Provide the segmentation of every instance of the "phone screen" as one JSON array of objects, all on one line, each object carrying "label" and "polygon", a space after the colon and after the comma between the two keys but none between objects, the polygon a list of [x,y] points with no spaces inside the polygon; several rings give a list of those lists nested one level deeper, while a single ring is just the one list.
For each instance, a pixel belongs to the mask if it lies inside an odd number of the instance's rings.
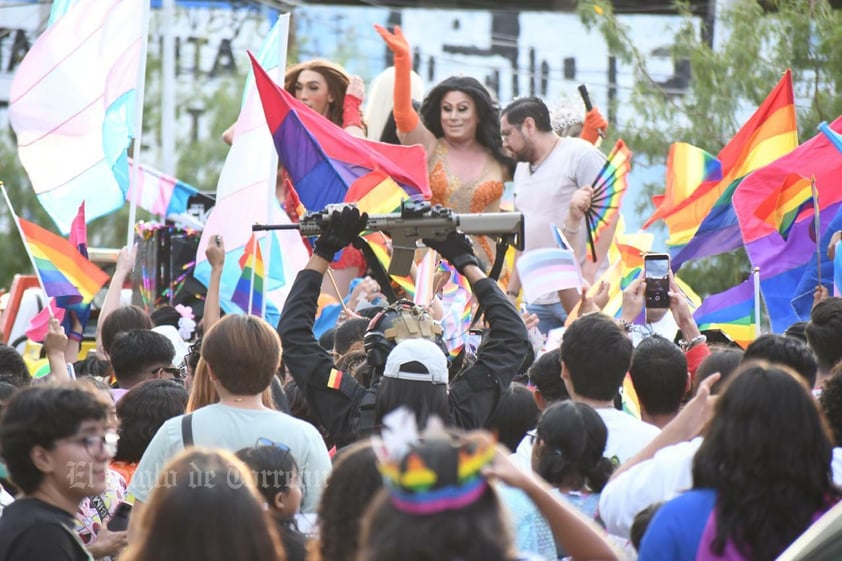
[{"label": "phone screen", "polygon": [[645,300],[645,306],[648,308],[668,308],[670,303],[668,292],[669,288],[669,276],[670,260],[668,254],[654,254],[645,256],[644,263],[645,277],[646,281]]},{"label": "phone screen", "polygon": [[663,278],[668,277],[669,263],[669,258],[651,258],[645,260],[646,278]]}]

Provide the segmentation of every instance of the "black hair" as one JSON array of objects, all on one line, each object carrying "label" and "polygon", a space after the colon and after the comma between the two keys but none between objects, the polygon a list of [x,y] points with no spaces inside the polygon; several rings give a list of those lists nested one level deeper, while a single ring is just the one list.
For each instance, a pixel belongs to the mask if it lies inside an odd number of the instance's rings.
[{"label": "black hair", "polygon": [[502,392],[497,406],[487,423],[487,427],[495,431],[499,442],[504,445],[510,450],[515,450],[528,431],[535,427],[539,414],[539,410],[531,391],[523,385],[518,383],[512,383]]},{"label": "black hair", "polygon": [[516,99],[504,108],[501,115],[505,117],[509,124],[516,126],[521,126],[526,118],[530,117],[534,120],[537,130],[543,132],[553,132],[549,109],[541,98],[533,96]]},{"label": "black hair", "polygon": [[133,305],[129,306],[122,306],[111,312],[102,322],[102,327],[100,331],[102,349],[110,356],[112,346],[119,334],[133,330],[151,330],[154,326],[148,313],[142,308],[138,306]]},{"label": "black hair", "polygon": [[832,432],[835,447],[842,446],[842,371],[835,372],[842,369],[837,367],[834,371],[834,375],[825,382],[819,399],[819,403]]},{"label": "black hair", "polygon": [[164,305],[157,308],[150,314],[150,318],[155,326],[169,325],[178,329],[180,320],[182,316],[173,306],[168,305]]},{"label": "black hair", "polygon": [[665,502],[661,501],[651,504],[637,513],[634,517],[629,532],[629,538],[635,550],[639,552],[642,540],[652,520]]},{"label": "black hair", "polygon": [[711,394],[718,394],[725,383],[733,372],[741,363],[744,352],[741,348],[729,347],[711,347],[711,354],[700,363],[695,372],[693,394],[697,391],[700,383],[709,376],[715,373],[720,373],[720,378],[711,388]]},{"label": "black hair", "polygon": [[164,336],[156,332],[142,329],[135,329],[119,336],[112,345],[110,353],[111,362],[117,382],[123,387],[129,387],[145,378],[146,372],[152,365],[171,364],[175,355],[175,350],[172,343]]},{"label": "black hair", "polygon": [[583,403],[569,400],[552,404],[541,414],[536,430],[539,442],[534,443],[533,452],[533,469],[550,484],[558,487],[563,486],[578,490],[586,486],[593,492],[601,492],[614,470],[614,466],[611,461],[603,456],[607,440],[607,428],[604,421],[593,408]]},{"label": "black hair", "polygon": [[776,334],[763,334],[748,345],[743,356],[742,362],[759,359],[781,364],[791,368],[802,377],[811,389],[815,386],[818,365],[816,359],[807,344],[797,339]]},{"label": "black hair", "polygon": [[[379,140],[381,142],[396,145],[401,145],[401,143],[397,133],[397,127],[394,116],[394,111],[391,111],[384,124]],[[422,104],[416,100],[412,100],[412,106],[415,111],[419,112]]]},{"label": "black hair", "polygon": [[677,413],[687,389],[688,373],[686,357],[677,345],[662,336],[656,334],[643,339],[634,350],[631,366],[629,372],[640,403],[648,414],[661,414],[665,415]]},{"label": "black hair", "polygon": [[630,365],[633,351],[632,343],[625,333],[613,319],[603,313],[591,313],[576,319],[566,330],[563,336],[560,353],[561,360],[566,367],[575,393],[586,398],[605,401],[614,399],[617,394]]},{"label": "black hair", "polygon": [[823,371],[828,372],[842,359],[842,297],[830,297],[820,302],[813,307],[810,319],[805,329],[807,339],[810,347],[817,357],[819,366]]},{"label": "black hair", "polygon": [[105,378],[109,376],[109,370],[111,366],[110,362],[99,358],[93,355],[90,355],[82,360],[72,363],[77,377],[87,376],[92,377]]},{"label": "black hair", "polygon": [[85,420],[105,421],[107,417],[107,406],[99,402],[93,394],[74,385],[31,386],[15,393],[6,406],[0,426],[0,449],[11,480],[24,494],[32,494],[41,484],[45,475],[32,463],[31,452],[35,446],[51,449],[56,441],[74,435]]},{"label": "black hair", "polygon": [[5,344],[0,344],[0,381],[6,382],[18,387],[24,387],[30,384],[31,377],[27,367],[22,357],[15,348]]},{"label": "black hair", "polygon": [[294,379],[289,379],[283,386],[284,393],[286,396],[289,408],[289,414],[314,426],[321,434],[327,448],[329,449],[334,446],[334,440],[333,436],[328,434],[325,428],[319,424],[304,393],[300,388]]},{"label": "black hair", "polygon": [[157,379],[143,382],[133,387],[118,401],[116,409],[120,421],[119,430],[120,437],[114,459],[130,463],[139,461],[154,436],[166,420],[184,414],[188,399],[188,392],[184,387],[173,381],[164,379]]},{"label": "black hair", "polygon": [[713,552],[721,556],[727,542],[732,541],[742,555],[758,561],[771,561],[812,523],[813,516],[838,500],[840,494],[833,482],[831,462],[833,446],[829,431],[803,378],[785,366],[756,361],[744,363],[734,374],[716,404],[715,412],[704,439],[692,462],[694,488],[710,488],[717,492],[715,515],[716,535],[710,547]]},{"label": "black hair", "polygon": [[510,173],[514,167],[514,161],[507,155],[502,146],[499,117],[499,106],[494,101],[486,88],[478,81],[471,77],[453,76],[444,80],[434,87],[425,98],[419,112],[425,126],[436,138],[442,138],[444,134],[441,123],[441,101],[448,92],[459,91],[468,95],[473,99],[478,118],[476,134],[476,140],[490,150],[495,160],[502,164]]},{"label": "black hair", "polygon": [[569,395],[561,377],[560,348],[556,348],[540,356],[530,367],[527,373],[530,383],[534,385],[541,394],[547,404],[558,401],[569,399]]},{"label": "black hair", "polygon": [[509,528],[504,516],[502,505],[493,487],[489,485],[477,500],[458,510],[448,510],[428,516],[410,514],[400,510],[391,503],[388,491],[384,489],[372,500],[362,522],[362,535],[358,558],[370,561],[423,561],[435,559],[457,559],[461,561],[506,561],[511,559],[510,552],[513,546]]},{"label": "black hair", "polygon": [[449,405],[447,389],[447,385],[427,382],[389,378],[383,377],[381,381],[377,392],[375,408],[375,422],[377,426],[381,425],[384,416],[393,410],[403,406],[411,410],[415,415],[418,428],[424,428],[431,416],[438,416],[443,422],[447,422],[449,415]]},{"label": "black hair", "polygon": [[785,336],[795,338],[807,343],[806,331],[807,322],[803,321],[797,321],[792,324],[785,330],[784,334]]},{"label": "black hair", "polygon": [[320,535],[318,547],[321,559],[333,561],[355,561],[360,538],[360,528],[364,512],[372,499],[383,486],[383,479],[377,467],[377,457],[370,439],[366,439],[339,450],[334,458],[333,468],[324,488],[318,510]]},{"label": "black hair", "polygon": [[355,344],[359,343],[361,349],[364,336],[370,320],[363,318],[353,318],[343,323],[337,327],[334,335],[333,346],[334,353],[339,356],[346,354]]},{"label": "black hair", "polygon": [[276,493],[287,491],[293,478],[300,474],[296,460],[288,448],[274,445],[260,445],[241,449],[234,454],[247,465],[251,471],[258,489],[269,506],[274,509]]}]

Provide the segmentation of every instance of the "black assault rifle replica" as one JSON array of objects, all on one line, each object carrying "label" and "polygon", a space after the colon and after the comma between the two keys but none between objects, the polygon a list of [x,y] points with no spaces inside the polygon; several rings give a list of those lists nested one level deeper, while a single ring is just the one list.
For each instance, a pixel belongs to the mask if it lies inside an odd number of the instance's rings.
[{"label": "black assault rifle replica", "polygon": [[[502,262],[500,249],[510,245],[523,250],[524,232],[523,214],[514,212],[483,213],[475,214],[457,214],[439,205],[432,207],[429,202],[407,199],[402,202],[400,213],[376,215],[369,215],[366,230],[379,231],[388,235],[392,242],[392,257],[388,271],[390,275],[404,276],[409,275],[419,240],[425,239],[444,240],[450,232],[456,230],[468,235],[487,236],[497,241],[498,253],[494,269]],[[328,206],[320,212],[307,212],[298,224],[265,225],[257,224],[252,227],[252,231],[299,229],[303,236],[318,236],[329,222],[332,211],[351,203],[342,203]],[[374,265],[369,258],[370,248],[361,247],[355,243],[365,254],[370,266]]]}]

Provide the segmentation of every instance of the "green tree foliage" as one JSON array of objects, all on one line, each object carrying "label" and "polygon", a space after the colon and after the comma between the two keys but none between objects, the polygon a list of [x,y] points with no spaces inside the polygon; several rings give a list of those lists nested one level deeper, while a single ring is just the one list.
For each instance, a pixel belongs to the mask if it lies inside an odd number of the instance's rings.
[{"label": "green tree foliage", "polygon": [[[805,140],[815,135],[817,124],[823,120],[831,121],[842,114],[842,13],[831,8],[827,0],[735,0],[726,9],[718,11],[713,29],[714,47],[704,38],[704,25],[685,2],[674,2],[681,17],[673,39],[672,54],[674,60],[689,60],[691,71],[690,85],[686,92],[667,91],[652,77],[647,66],[649,53],[639,51],[631,39],[628,23],[615,15],[608,0],[579,2],[579,14],[587,27],[598,29],[607,41],[609,52],[623,64],[632,67],[637,78],[629,100],[631,118],[615,126],[614,135],[622,137],[644,163],[665,164],[670,143],[680,141],[689,142],[713,154],[718,153],[737,131],[750,110],[760,104],[787,68],[791,67],[798,113],[799,139]],[[711,294],[726,289],[747,276],[750,268],[743,249],[732,254],[696,261],[682,268],[682,277],[702,294]],[[645,186],[647,196],[663,191],[663,184]],[[653,210],[648,202],[639,211],[647,215]]]}]

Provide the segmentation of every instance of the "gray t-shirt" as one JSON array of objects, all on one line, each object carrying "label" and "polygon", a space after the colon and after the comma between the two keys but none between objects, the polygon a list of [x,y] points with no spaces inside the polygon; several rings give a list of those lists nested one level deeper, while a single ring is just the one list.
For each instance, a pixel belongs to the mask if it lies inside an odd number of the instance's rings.
[{"label": "gray t-shirt", "polygon": [[[192,420],[193,438],[195,446],[220,448],[235,452],[243,448],[254,446],[259,438],[265,438],[288,447],[299,467],[299,474],[304,494],[301,507],[301,512],[316,512],[322,489],[331,469],[331,461],[320,433],[310,424],[282,412],[271,410],[247,410],[214,403],[193,412]],[[142,502],[148,502],[150,493],[158,480],[160,470],[167,461],[183,449],[182,434],[182,415],[166,421],[153,438],[139,463],[127,491]]]}]

